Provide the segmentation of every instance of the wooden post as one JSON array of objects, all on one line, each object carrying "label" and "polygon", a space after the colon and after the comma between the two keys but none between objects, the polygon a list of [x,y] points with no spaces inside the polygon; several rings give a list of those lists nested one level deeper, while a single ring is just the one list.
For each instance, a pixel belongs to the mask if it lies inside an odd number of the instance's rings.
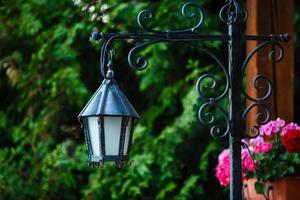
[{"label": "wooden post", "polygon": [[[247,0],[247,6],[249,13],[249,18],[247,24],[247,35],[259,35],[280,34],[287,33],[291,35],[291,41],[287,43],[282,43],[285,53],[283,60],[275,65],[270,61],[268,55],[271,50],[271,47],[266,48],[256,54],[251,60],[247,68],[247,90],[248,94],[254,97],[260,96],[252,83],[253,79],[257,74],[265,74],[273,81],[274,93],[267,103],[273,111],[272,115],[273,119],[277,117],[284,119],[288,122],[293,121],[294,113],[294,42],[294,0]],[[257,111],[257,108],[252,110],[247,118],[247,127],[254,125]],[[260,42],[255,41],[247,41],[247,53],[250,53]]]}]

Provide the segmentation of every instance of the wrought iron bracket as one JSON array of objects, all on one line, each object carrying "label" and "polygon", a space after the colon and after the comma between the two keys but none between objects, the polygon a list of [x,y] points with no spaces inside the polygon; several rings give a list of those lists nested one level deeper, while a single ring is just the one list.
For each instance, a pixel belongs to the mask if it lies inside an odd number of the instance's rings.
[{"label": "wrought iron bracket", "polygon": [[[221,9],[219,13],[220,20],[224,22],[228,28],[228,34],[216,35],[206,35],[198,33],[204,21],[204,13],[202,7],[195,3],[187,3],[182,6],[181,11],[184,18],[191,19],[197,19],[197,23],[192,27],[178,30],[167,30],[161,31],[148,27],[147,24],[152,17],[151,11],[147,10],[141,11],[137,16],[137,24],[141,31],[133,33],[108,33],[92,32],[91,39],[97,41],[102,41],[102,46],[100,52],[100,67],[101,73],[106,79],[106,68],[109,58],[109,53],[112,48],[114,40],[134,40],[141,41],[128,52],[128,62],[130,67],[136,70],[143,70],[147,68],[147,59],[141,56],[135,59],[135,54],[140,50],[150,45],[160,43],[178,43],[183,42],[188,45],[193,46],[192,42],[199,41],[222,41],[228,43],[228,66],[216,55],[207,49],[198,49],[213,59],[224,74],[226,81],[226,86],[222,93],[216,97],[210,97],[205,95],[202,89],[215,89],[218,84],[213,74],[207,73],[200,76],[196,84],[196,89],[200,98],[204,103],[200,108],[198,114],[200,121],[204,124],[211,126],[210,132],[213,137],[217,138],[221,138],[229,135],[229,139],[231,154],[231,180],[230,199],[241,199],[242,184],[241,180],[241,141],[242,137],[254,138],[258,135],[258,126],[267,123],[270,119],[270,109],[265,102],[272,94],[273,89],[271,80],[264,75],[257,75],[254,79],[252,84],[259,91],[268,91],[261,97],[252,97],[243,89],[242,82],[246,69],[251,58],[259,51],[268,46],[272,47],[268,57],[275,63],[280,61],[284,55],[284,49],[279,42],[288,42],[290,38],[289,34],[275,35],[242,35],[241,30],[241,25],[248,19],[248,12],[241,0],[226,0],[225,4]],[[247,115],[254,107],[261,107],[262,111],[257,114],[256,120],[257,124],[250,129],[251,134],[243,134],[245,127],[245,122]],[[241,59],[241,41],[262,41],[243,61]],[[219,110],[223,117],[226,123],[226,128],[223,132],[215,123],[215,118],[208,108],[212,107]],[[252,103],[242,110],[241,106],[241,97],[242,93]],[[229,108],[224,108],[218,103],[228,95],[229,104]],[[210,85],[203,85],[204,80],[210,79]],[[265,87],[259,86],[260,81],[267,83]]]}]

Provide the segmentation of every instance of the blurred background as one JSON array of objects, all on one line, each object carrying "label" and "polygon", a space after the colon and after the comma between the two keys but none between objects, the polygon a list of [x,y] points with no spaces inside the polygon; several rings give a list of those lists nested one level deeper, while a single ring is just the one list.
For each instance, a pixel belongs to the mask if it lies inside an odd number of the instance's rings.
[{"label": "blurred background", "polygon": [[[89,35],[96,28],[102,32],[118,32],[141,31],[137,28],[136,16],[139,11],[148,8],[152,10],[154,14],[151,26],[163,30],[190,27],[195,21],[186,19],[180,15],[180,8],[185,1],[173,0],[152,1],[148,0],[139,1],[133,0],[126,1],[108,0],[97,1],[65,0],[14,0],[0,1],[0,157],[0,199],[181,199],[228,199],[228,190],[220,186],[214,174],[218,153],[228,147],[226,138],[222,141],[213,140],[207,128],[201,125],[197,117],[197,111],[202,103],[195,90],[196,79],[203,73],[209,71],[215,73],[219,84],[218,90],[210,91],[212,95],[221,93],[224,76],[212,60],[207,57],[198,50],[196,45],[207,48],[218,55],[227,63],[226,45],[219,42],[203,42],[191,47],[184,44],[159,44],[150,46],[138,53],[149,58],[148,68],[140,73],[129,68],[126,55],[134,44],[131,40],[116,43],[114,59],[116,80],[142,117],[135,129],[131,155],[133,162],[130,167],[119,169],[113,164],[105,165],[103,169],[88,167],[88,156],[82,130],[77,120],[77,116],[87,101],[99,86],[102,80],[99,68],[99,51],[100,43],[90,42]],[[226,26],[218,19],[218,13],[223,4],[213,0],[197,0],[205,9],[205,22],[199,32],[207,34],[220,34],[226,32]],[[300,90],[300,43],[299,39],[300,25],[300,2],[296,1],[295,17],[296,45],[295,83],[296,91]],[[300,123],[300,93],[295,92],[295,121]]]}]

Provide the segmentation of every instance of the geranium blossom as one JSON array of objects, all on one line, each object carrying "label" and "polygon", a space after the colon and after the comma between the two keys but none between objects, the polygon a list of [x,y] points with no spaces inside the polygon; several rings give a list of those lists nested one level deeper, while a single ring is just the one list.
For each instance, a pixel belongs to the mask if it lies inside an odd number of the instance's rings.
[{"label": "geranium blossom", "polygon": [[216,177],[217,177],[219,181],[222,186],[228,186],[230,182],[230,163],[229,156],[227,160],[227,158],[225,159],[221,162],[219,162],[216,168]]},{"label": "geranium blossom", "polygon": [[249,172],[253,172],[255,169],[255,162],[254,164],[250,155],[248,155],[248,157],[247,155],[243,161],[243,163],[242,163],[244,168],[248,170]]},{"label": "geranium blossom", "polygon": [[246,169],[250,172],[253,172],[255,169],[255,163],[253,163],[251,156],[247,150],[246,149],[242,149],[242,170]]},{"label": "geranium blossom", "polygon": [[265,153],[270,151],[271,149],[272,151],[272,143],[268,142],[263,142],[265,143],[257,144],[259,145],[255,146],[254,151],[256,153]]},{"label": "geranium blossom", "polygon": [[[229,149],[224,149],[220,154],[218,158],[218,162],[219,161],[216,168],[216,176],[222,186],[228,186],[230,183],[230,158]],[[245,170],[249,170],[247,171],[252,172],[255,170],[255,162],[254,164],[250,155],[247,151],[246,149],[242,149],[241,155],[242,161],[242,177],[244,181],[246,179],[246,175]]]},{"label": "geranium blossom", "polygon": [[300,128],[298,124],[294,123],[290,123],[284,127],[281,133],[281,136],[284,136],[288,131],[293,130],[300,130]]},{"label": "geranium blossom", "polygon": [[255,146],[261,144],[265,142],[263,137],[261,136],[259,136],[253,139],[250,139],[250,145]]},{"label": "geranium blossom", "polygon": [[285,125],[285,121],[279,118],[275,121],[271,121],[266,124],[261,126],[259,130],[260,130],[260,133],[264,135],[269,136],[275,133],[277,133],[280,129],[281,128]]},{"label": "geranium blossom", "polygon": [[[299,165],[300,154],[294,154],[296,153],[300,153],[300,126],[295,123],[290,123],[286,125],[285,121],[279,118],[277,120],[271,121],[259,128],[259,136],[253,139],[247,140],[242,140],[242,145],[246,147],[242,149],[241,154],[242,181],[254,177],[256,168],[260,169],[261,173],[273,176],[275,170],[277,174],[281,174],[275,178],[279,178],[292,174],[290,169]],[[229,186],[230,182],[230,154],[229,149],[225,149],[220,154],[218,158],[218,163],[216,169],[216,176],[222,186]],[[261,181],[269,181],[269,178],[265,178]],[[274,170],[272,166],[276,166]],[[276,159],[273,158],[275,154]],[[292,155],[289,153],[295,153]]]},{"label": "geranium blossom", "polygon": [[216,168],[216,177],[217,177],[219,181],[222,186],[228,186],[230,182],[230,164],[229,149],[224,149],[220,154],[218,158],[218,164]]},{"label": "geranium blossom", "polygon": [[229,149],[225,149],[219,154],[218,159],[218,161],[221,162],[227,157],[229,158],[229,153],[230,153]]},{"label": "geranium blossom", "polygon": [[277,120],[275,122],[277,126],[281,128],[281,127],[285,126],[285,121],[279,118],[277,118]]}]

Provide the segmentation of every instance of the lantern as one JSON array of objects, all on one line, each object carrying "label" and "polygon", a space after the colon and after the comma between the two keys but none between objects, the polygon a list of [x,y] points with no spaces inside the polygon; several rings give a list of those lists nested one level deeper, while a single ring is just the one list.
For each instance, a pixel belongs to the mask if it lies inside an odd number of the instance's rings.
[{"label": "lantern", "polygon": [[129,101],[117,85],[116,81],[113,78],[113,73],[110,69],[106,78],[103,81],[101,85],[78,116],[79,120],[83,125],[89,156],[89,160],[96,165],[108,161],[114,161],[118,166],[129,160],[129,153],[132,140],[132,134],[134,125],[139,116]]}]

